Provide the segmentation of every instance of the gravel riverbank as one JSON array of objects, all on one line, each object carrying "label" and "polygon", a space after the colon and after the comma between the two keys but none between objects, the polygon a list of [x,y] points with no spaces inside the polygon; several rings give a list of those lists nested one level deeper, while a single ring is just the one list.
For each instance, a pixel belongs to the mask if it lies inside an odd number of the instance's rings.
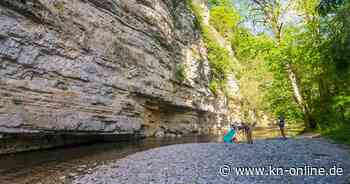
[{"label": "gravel riverbank", "polygon": [[[350,184],[350,155],[349,151],[342,148],[338,145],[332,144],[323,139],[316,139],[300,138],[298,139],[290,139],[285,141],[279,140],[267,140],[257,141],[254,145],[242,144],[223,144],[219,143],[187,144],[176,145],[158,148],[134,154],[118,161],[97,167],[93,172],[75,178],[74,184],[139,184],[212,184],[230,183],[234,184],[239,183],[247,184],[274,183],[278,184],[282,183],[287,184],[315,183],[324,184]],[[257,167],[265,168],[263,176],[238,176],[236,172],[237,167]],[[325,172],[329,174],[328,176],[294,176],[293,175],[309,172],[309,174],[314,171],[311,167],[325,168]],[[337,172],[343,176],[329,176]],[[266,176],[269,174],[273,175],[275,174],[284,176]],[[282,166],[285,170],[281,171]],[[298,170],[292,167],[298,167]]]}]

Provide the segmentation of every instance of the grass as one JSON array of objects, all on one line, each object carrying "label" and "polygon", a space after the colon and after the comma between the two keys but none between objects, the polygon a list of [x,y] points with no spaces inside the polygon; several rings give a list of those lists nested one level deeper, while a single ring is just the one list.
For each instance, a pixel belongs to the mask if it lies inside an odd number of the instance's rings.
[{"label": "grass", "polygon": [[298,137],[296,136],[302,135],[305,129],[305,128],[304,124],[300,123],[290,123],[292,124],[288,124],[287,127],[288,127],[287,130],[287,135],[293,138]]},{"label": "grass", "polygon": [[335,143],[342,144],[350,145],[350,125],[344,124],[339,124],[335,125],[331,125],[334,127],[321,128],[313,130],[308,130],[306,129],[299,134],[310,133],[318,133],[323,137],[327,138],[335,142]]},{"label": "grass", "polygon": [[321,135],[325,137],[335,141],[337,143],[350,145],[350,125],[349,125],[343,124],[345,125],[336,125],[336,126],[331,128],[327,128],[323,130],[321,130]]}]

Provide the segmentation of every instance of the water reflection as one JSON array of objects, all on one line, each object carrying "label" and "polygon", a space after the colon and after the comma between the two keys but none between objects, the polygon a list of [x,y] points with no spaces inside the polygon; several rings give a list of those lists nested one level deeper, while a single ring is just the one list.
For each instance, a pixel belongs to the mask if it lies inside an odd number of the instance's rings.
[{"label": "water reflection", "polygon": [[[221,142],[223,136],[190,136],[192,137],[174,138],[169,138],[159,139],[151,138],[138,141],[100,144],[88,145],[61,149],[40,151],[0,156],[0,184],[34,184],[38,183],[47,184],[59,184],[69,182],[69,178],[80,173],[91,171],[91,169],[97,165],[119,159],[131,154],[157,147],[176,144],[191,143]],[[254,138],[259,139],[272,138],[280,136],[278,128],[257,128],[254,132]],[[293,133],[291,129],[289,134]]]}]

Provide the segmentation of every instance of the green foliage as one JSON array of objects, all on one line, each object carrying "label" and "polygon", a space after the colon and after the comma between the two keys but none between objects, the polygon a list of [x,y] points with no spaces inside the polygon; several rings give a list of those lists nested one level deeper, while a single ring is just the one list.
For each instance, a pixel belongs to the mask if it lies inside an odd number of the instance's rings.
[{"label": "green foliage", "polygon": [[[247,17],[241,18],[242,14],[235,9],[230,0],[210,0],[211,14],[210,23],[226,40],[231,42],[232,47],[241,65],[239,68],[232,66],[232,61],[226,49],[221,47],[210,27],[203,24],[203,20],[200,8],[193,5],[192,9],[196,15],[207,49],[213,76],[210,86],[213,92],[223,87],[228,74],[233,71],[239,76],[241,92],[246,99],[248,104],[259,110],[264,110],[275,116],[284,113],[289,122],[299,122],[304,120],[305,116],[300,104],[296,103],[294,91],[286,69],[287,64],[297,77],[296,81],[303,99],[312,119],[324,133],[338,140],[349,141],[350,105],[350,18],[350,1],[310,0],[281,0],[271,1],[271,6],[265,6],[259,11],[255,11],[259,6],[248,7]],[[258,35],[249,28],[245,27],[240,23],[244,20],[255,21],[263,21],[263,27]],[[288,22],[285,17],[291,12],[296,14],[299,18]],[[290,3],[294,6],[284,6]]]},{"label": "green foliage", "polygon": [[239,16],[238,12],[235,11],[235,9],[229,6],[214,6],[210,11],[210,24],[213,25],[215,29],[219,31],[219,33],[225,37],[230,37],[231,34],[235,29],[240,20],[240,16]]},{"label": "green foliage", "polygon": [[178,81],[183,82],[185,81],[186,77],[186,68],[184,64],[181,64],[176,67],[175,77]]},{"label": "green foliage", "polygon": [[350,105],[350,96],[336,96],[334,99],[334,108],[338,108],[343,106]]},{"label": "green foliage", "polygon": [[321,130],[322,135],[323,135],[337,142],[337,143],[346,144],[350,145],[350,126],[348,125],[344,125],[342,122],[341,124],[330,126],[332,127],[327,128],[322,131]]},{"label": "green foliage", "polygon": [[264,35],[255,36],[246,29],[238,25],[240,24],[241,18],[238,11],[230,4],[223,3],[220,0],[219,3],[212,3],[212,7],[210,13],[211,15],[210,22],[215,28],[231,45],[235,52],[235,56],[239,59],[239,66],[232,67],[240,84],[240,92],[243,96],[245,100],[243,100],[242,110],[247,117],[248,117],[246,113],[253,109],[263,111],[265,111],[267,107],[263,97],[265,92],[262,87],[265,85],[266,81],[271,80],[271,75],[267,69],[263,62],[263,53],[268,52],[268,51],[273,43],[269,38]]},{"label": "green foliage", "polygon": [[212,36],[209,29],[204,29],[203,34],[204,39],[206,46],[208,54],[208,58],[211,69],[211,73],[212,77],[213,80],[224,81],[227,79],[227,75],[231,72],[232,66],[231,57],[230,59],[229,53],[226,48],[224,48],[218,44],[214,38]]},{"label": "green foliage", "polygon": [[263,91],[265,92],[263,97],[266,109],[269,112],[276,117],[277,117],[281,114],[283,114],[287,118],[289,122],[298,122],[302,121],[302,113],[298,106],[293,99],[293,94],[289,84],[286,81],[283,76],[274,76],[274,77],[271,83],[265,86],[264,85]]},{"label": "green foliage", "polygon": [[319,11],[322,15],[325,15],[329,13],[336,12],[339,7],[339,6],[343,5],[346,1],[347,0],[321,0],[318,7],[317,7]]},{"label": "green foliage", "polygon": [[232,1],[230,0],[210,0],[208,1],[210,6],[232,6]]},{"label": "green foliage", "polygon": [[244,28],[238,28],[234,33],[231,38],[232,46],[234,48],[236,55],[237,58],[241,60],[251,60],[258,57],[266,55],[274,46],[272,39],[265,35],[264,34],[255,36],[246,29]]},{"label": "green foliage", "polygon": [[193,13],[194,14],[196,18],[195,20],[195,24],[196,28],[201,30],[203,26],[203,18],[202,13],[203,11],[201,7],[193,3],[192,0],[186,0],[186,4]]},{"label": "green foliage", "polygon": [[221,46],[220,45],[212,35],[214,34],[211,32],[209,27],[203,27],[202,32],[202,33],[207,50],[208,54],[208,58],[211,70],[211,81],[217,81],[216,84],[216,88],[212,88],[212,92],[216,93],[216,90],[219,89],[224,90],[228,74],[233,72],[232,71],[232,58],[230,58],[229,51],[228,53],[227,49]]},{"label": "green foliage", "polygon": [[[293,67],[294,71],[298,77],[298,84],[301,89],[302,95],[311,113],[313,120],[316,121],[321,129],[335,128],[339,124],[345,124],[349,122],[349,108],[348,97],[350,93],[349,85],[350,71],[350,56],[349,52],[350,46],[349,42],[350,38],[350,21],[348,18],[350,15],[350,3],[344,2],[337,4],[336,8],[332,10],[330,14],[320,16],[316,10],[319,0],[299,0],[296,11],[300,11],[302,23],[296,24],[286,25],[283,30],[283,36],[280,41],[276,46],[271,48],[265,56],[265,60],[269,68],[274,74],[274,82],[268,95],[266,100],[270,105],[270,109],[286,111],[290,114],[295,114],[294,119],[300,118],[302,114],[298,108],[294,108],[296,104],[293,101],[292,89],[288,82],[288,78],[284,70],[285,63],[290,63]],[[287,103],[277,103],[276,100],[281,98],[282,93],[285,97],[282,101]],[[283,88],[280,84],[286,84]]]},{"label": "green foliage", "polygon": [[209,25],[205,25],[203,22],[203,15],[202,17],[203,10],[197,5],[192,2],[193,1],[188,0],[187,2],[189,6],[195,15],[197,19],[202,35],[208,54],[208,58],[210,66],[211,72],[211,77],[210,88],[213,93],[217,95],[217,90],[221,90],[224,91],[228,74],[232,72],[232,60],[227,49],[221,46],[218,42],[216,37],[214,36],[215,34]]},{"label": "green foliage", "polygon": [[217,94],[219,87],[219,82],[215,80],[211,80],[209,86],[209,88],[213,94],[217,95]]},{"label": "green foliage", "polygon": [[[320,25],[320,32],[322,39],[319,45],[320,61],[318,65],[321,70],[319,80],[321,80],[320,87],[321,96],[317,99],[319,103],[323,108],[317,111],[317,114],[320,118],[320,128],[330,128],[334,127],[334,124],[339,124],[340,121],[345,124],[350,122],[350,106],[349,102],[350,90],[350,54],[349,52],[350,46],[349,42],[350,38],[350,21],[348,17],[350,16],[350,2],[346,1],[340,2],[334,2],[332,9],[327,12],[323,12],[322,21]],[[321,1],[320,7],[325,2],[326,1]]]}]

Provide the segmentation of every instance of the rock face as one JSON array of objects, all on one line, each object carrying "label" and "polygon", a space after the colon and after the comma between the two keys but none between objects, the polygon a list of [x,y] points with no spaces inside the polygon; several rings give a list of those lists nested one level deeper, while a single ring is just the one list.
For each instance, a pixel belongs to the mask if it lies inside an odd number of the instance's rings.
[{"label": "rock face", "polygon": [[[17,0],[0,0],[0,133],[2,138],[27,134],[34,135],[50,134],[87,135],[133,135],[142,133],[148,136],[179,135],[196,132],[209,133],[213,127],[227,122],[227,106],[223,97],[214,97],[208,89],[210,72],[205,50],[199,32],[196,28],[194,18],[184,0]],[[13,148],[0,152],[13,152]]]}]

